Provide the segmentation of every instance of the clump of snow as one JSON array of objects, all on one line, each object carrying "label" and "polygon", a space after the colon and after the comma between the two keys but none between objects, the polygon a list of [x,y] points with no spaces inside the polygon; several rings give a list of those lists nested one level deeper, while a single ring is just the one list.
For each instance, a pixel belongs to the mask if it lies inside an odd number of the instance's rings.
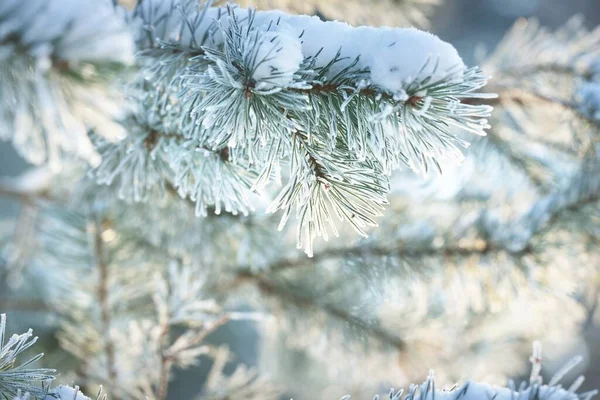
[{"label": "clump of snow", "polygon": [[[448,77],[459,78],[466,67],[453,46],[441,40],[435,35],[415,29],[359,27],[353,27],[345,23],[333,21],[322,22],[318,17],[289,15],[279,11],[257,11],[255,19],[255,25],[269,26],[284,25],[302,41],[302,50],[305,57],[316,57],[316,67],[324,67],[335,57],[338,50],[343,60],[335,64],[326,77],[331,79],[354,62],[358,58],[357,69],[369,69],[371,83],[383,90],[394,93],[402,92],[406,86],[414,80],[420,80],[430,77],[433,82]],[[240,14],[247,11],[235,10]]]},{"label": "clump of snow", "polygon": [[580,86],[575,95],[575,99],[578,103],[580,111],[589,117],[600,122],[600,82],[586,82]]},{"label": "clump of snow", "polygon": [[54,389],[46,396],[44,400],[90,400],[90,398],[82,394],[76,386],[75,388],[68,386],[61,385]]},{"label": "clump of snow", "polygon": [[298,71],[303,60],[302,50],[300,40],[296,37],[285,31],[276,32],[270,31],[263,32],[257,31],[253,34],[249,35],[246,41],[250,43],[253,47],[251,54],[251,63],[250,68],[252,72],[252,77],[257,83],[257,89],[268,89],[275,86],[280,87],[285,87],[292,83],[294,74]]},{"label": "clump of snow", "polygon": [[[460,79],[466,67],[454,47],[430,33],[413,28],[396,28],[354,27],[343,22],[331,21],[321,21],[317,16],[289,15],[280,11],[256,11],[254,18],[254,27],[266,31],[286,31],[286,35],[300,39],[303,57],[316,57],[316,68],[326,67],[339,51],[341,60],[333,65],[325,77],[332,79],[343,70],[349,66],[358,58],[357,69],[368,69],[370,73],[370,83],[387,92],[402,95],[407,85],[414,81],[429,78],[434,82],[443,79]],[[206,46],[215,47],[222,45],[223,35],[215,27],[220,25],[225,30],[229,27],[228,10],[222,7],[213,7],[199,13],[205,12],[204,18],[191,30],[186,22],[182,21],[180,26],[174,30],[179,33],[178,38],[186,43],[202,43]],[[248,10],[235,7],[232,11],[241,26],[248,23]],[[287,40],[282,45],[296,47],[295,41]],[[168,40],[174,36],[171,32],[162,37]],[[196,21],[196,16],[190,15],[187,21]]]},{"label": "clump of snow", "polygon": [[[371,83],[379,87],[394,93],[401,93],[403,89],[414,80],[420,81],[430,76],[433,82],[443,79],[461,79],[465,66],[454,47],[440,39],[435,35],[412,28],[408,29],[397,29],[381,28],[385,30],[379,33],[378,46],[370,47],[375,50],[362,49],[365,61],[371,72]],[[367,29],[374,31],[373,27]]]}]

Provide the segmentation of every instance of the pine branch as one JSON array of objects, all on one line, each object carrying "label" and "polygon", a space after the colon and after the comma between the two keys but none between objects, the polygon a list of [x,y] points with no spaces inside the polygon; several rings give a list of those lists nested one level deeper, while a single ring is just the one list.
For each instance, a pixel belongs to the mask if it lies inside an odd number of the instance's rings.
[{"label": "pine branch", "polygon": [[114,121],[120,114],[119,106],[123,104],[121,96],[106,83],[133,61],[133,40],[124,21],[109,3],[83,0],[73,7],[64,7],[62,0],[32,0],[26,8],[22,8],[19,0],[7,0],[0,12],[0,44],[6,53],[0,75],[0,140],[11,141],[19,153],[28,161],[35,164],[47,164],[56,171],[61,166],[63,155],[72,154],[95,165],[100,161],[87,135],[88,129],[92,127],[106,138],[114,140],[125,131]]},{"label": "pine branch", "polygon": [[[459,159],[463,157],[456,146],[467,146],[449,127],[456,126],[476,134],[483,134],[490,107],[461,103],[461,99],[491,97],[474,93],[487,81],[478,69],[466,69],[453,48],[435,37],[418,31],[364,29],[360,31],[342,24],[272,12],[245,11],[234,7],[220,8],[201,7],[195,10],[193,3],[182,3],[183,16],[172,4],[161,5],[149,0],[138,6],[134,13],[155,36],[139,33],[138,42],[144,53],[144,81],[140,81],[142,108],[156,114],[167,128],[158,128],[158,132],[174,131],[188,140],[185,144],[152,147],[151,156],[167,164],[158,171],[154,164],[145,175],[147,186],[162,185],[161,170],[174,169],[179,192],[204,199],[196,204],[196,215],[205,215],[207,206],[214,205],[218,213],[225,197],[233,200],[224,206],[226,211],[245,214],[251,211],[246,197],[249,190],[262,190],[270,181],[280,181],[280,163],[293,160],[288,183],[269,210],[283,209],[282,227],[294,206],[299,216],[298,243],[310,256],[314,237],[326,236],[324,220],[336,235],[337,230],[328,214],[333,211],[343,220],[348,220],[359,234],[365,236],[364,226],[374,225],[388,190],[387,176],[403,163],[416,170],[427,171],[431,165],[440,168],[439,159]],[[225,155],[227,183],[220,188],[224,192],[206,195],[198,192],[205,165],[196,165],[191,160],[193,151],[199,148]],[[373,49],[361,45],[366,36],[381,37],[382,47],[376,58]],[[328,31],[335,40],[315,51],[315,46],[323,39],[322,31]],[[416,44],[419,51],[403,57],[400,53]],[[134,201],[145,201],[147,197],[133,194]],[[326,159],[332,151],[338,164]],[[332,210],[325,210],[325,198],[331,203]],[[168,133],[159,139],[166,142],[171,138]],[[305,154],[299,156],[297,146],[303,147]],[[301,167],[301,157],[310,165]],[[242,171],[251,172],[250,176],[241,176]]]}]

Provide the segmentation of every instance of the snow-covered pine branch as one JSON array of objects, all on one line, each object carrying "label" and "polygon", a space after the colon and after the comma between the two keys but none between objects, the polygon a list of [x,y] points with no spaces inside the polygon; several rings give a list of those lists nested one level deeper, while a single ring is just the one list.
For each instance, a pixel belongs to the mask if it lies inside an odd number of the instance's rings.
[{"label": "snow-covered pine branch", "polygon": [[[100,182],[109,184],[120,178],[122,187],[139,185],[146,189],[169,183],[183,196],[194,199],[198,215],[205,215],[208,208],[246,214],[253,209],[251,191],[263,192],[267,183],[285,181],[268,210],[272,212],[283,210],[281,228],[294,211],[298,220],[298,246],[311,256],[314,238],[318,236],[328,237],[328,229],[337,234],[334,219],[346,220],[364,237],[368,226],[377,226],[376,217],[381,216],[389,189],[388,174],[404,165],[422,173],[462,159],[460,148],[468,144],[456,136],[462,130],[484,136],[491,107],[462,101],[487,96],[476,93],[487,81],[478,68],[467,69],[454,48],[431,34],[414,29],[354,27],[338,22],[324,22],[315,17],[288,15],[278,11],[260,11],[206,6],[198,8],[193,2],[147,0],[134,9],[132,19],[139,21],[138,45],[142,51],[137,118],[144,125],[136,147],[122,141],[123,150],[105,149],[102,154],[123,154],[99,166]],[[146,162],[131,164],[128,160],[147,158],[135,152],[149,152],[165,164],[160,170]],[[206,175],[207,167],[219,173]],[[145,197],[134,193],[134,201]],[[197,157],[197,151],[205,154],[206,158]]]},{"label": "snow-covered pine branch", "polygon": [[27,161],[37,164],[47,163],[54,168],[59,168],[63,153],[70,153],[95,165],[99,163],[100,159],[87,135],[88,129],[93,127],[97,133],[112,141],[124,136],[125,132],[114,120],[122,111],[117,91],[110,86],[110,79],[114,72],[133,61],[134,44],[123,17],[119,15],[109,1],[81,0],[30,0],[25,7],[21,0],[5,0],[0,5],[0,139],[12,141],[16,149]]}]

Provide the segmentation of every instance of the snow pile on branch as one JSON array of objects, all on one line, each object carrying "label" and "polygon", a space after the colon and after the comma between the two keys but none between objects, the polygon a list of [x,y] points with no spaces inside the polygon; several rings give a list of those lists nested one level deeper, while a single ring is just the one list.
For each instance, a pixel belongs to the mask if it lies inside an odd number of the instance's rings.
[{"label": "snow pile on branch", "polygon": [[257,82],[257,88],[285,87],[292,83],[294,74],[298,71],[303,60],[300,40],[289,33],[284,31],[280,32],[267,32],[260,34],[256,30],[253,34],[248,36],[244,45],[252,47],[252,50],[245,52],[250,58],[249,62],[252,79]]},{"label": "snow pile on branch", "polygon": [[[363,26],[357,28],[339,21],[322,21],[317,16],[297,15],[289,15],[280,11],[257,11],[249,16],[248,10],[237,8],[212,7],[198,11],[186,20],[175,23],[175,19],[165,6],[152,8],[152,2],[145,2],[138,14],[154,13],[161,40],[177,40],[188,46],[217,48],[223,44],[224,38],[222,32],[227,31],[232,14],[242,25],[251,25],[258,30],[267,31],[285,31],[285,37],[296,37],[302,42],[302,56],[315,59],[314,68],[325,68],[334,58],[339,60],[327,70],[327,79],[332,80],[349,67],[370,72],[369,79],[371,83],[384,91],[395,93],[401,91],[412,82],[426,80],[434,82],[451,77],[460,79],[466,68],[455,48],[432,34],[413,28],[379,28]],[[293,40],[286,40],[282,48],[292,52],[296,49],[286,49],[297,46]],[[188,23],[195,20],[199,22],[195,25]],[[220,26],[220,31],[215,25]]]},{"label": "snow pile on branch", "polygon": [[[464,63],[453,46],[441,40],[435,35],[412,28],[391,28],[353,27],[343,22],[331,21],[322,22],[317,16],[306,16],[288,15],[279,11],[256,12],[255,26],[269,27],[275,24],[285,27],[302,40],[302,49],[305,57],[316,58],[315,68],[323,68],[335,57],[337,52],[342,60],[329,70],[327,78],[331,80],[357,60],[355,68],[370,71],[370,82],[384,91],[397,92],[414,81],[428,78],[434,82],[452,75],[459,78],[465,69]],[[238,14],[246,11],[235,9]]]},{"label": "snow pile on branch", "polygon": [[91,399],[80,392],[78,387],[73,387],[61,385],[54,389],[46,396],[45,400],[57,399],[64,400],[89,400]]},{"label": "snow pile on branch", "polygon": [[105,83],[117,67],[133,62],[134,43],[123,17],[118,15],[113,6],[107,1],[85,0],[29,0],[26,5],[20,0],[4,0],[0,5],[0,140],[11,140],[16,148],[28,161],[38,164],[47,162],[53,167],[59,167],[61,152],[72,153],[95,164],[99,163],[99,158],[87,136],[88,129],[93,128],[101,135],[113,140],[125,133],[113,120],[121,113],[117,102],[118,96]]}]

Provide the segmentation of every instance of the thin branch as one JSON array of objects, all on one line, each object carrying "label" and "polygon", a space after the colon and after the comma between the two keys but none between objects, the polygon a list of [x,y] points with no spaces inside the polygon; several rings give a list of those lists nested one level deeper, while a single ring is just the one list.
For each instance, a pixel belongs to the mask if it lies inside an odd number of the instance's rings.
[{"label": "thin branch", "polygon": [[523,78],[528,78],[529,76],[538,74],[542,72],[549,72],[559,74],[565,74],[588,79],[592,76],[593,72],[589,67],[583,67],[571,64],[547,63],[549,64],[539,64],[527,66],[525,67],[521,66],[506,68],[494,68],[494,76],[497,78],[501,78],[501,74],[507,76],[513,77],[517,76]]},{"label": "thin branch", "polygon": [[[96,215],[94,220],[90,220],[90,224],[93,236],[93,256],[96,268],[99,274],[99,279],[96,294],[100,303],[101,311],[101,329],[104,336],[104,352],[106,357],[107,363],[108,382],[111,387],[116,389],[117,375],[115,357],[115,347],[110,337],[111,323],[112,318],[109,297],[109,268],[104,247],[104,242],[102,238],[103,224],[99,217]],[[119,396],[113,393],[113,400],[119,400]]]},{"label": "thin branch", "polygon": [[171,368],[172,363],[170,361],[164,350],[167,346],[167,344],[170,334],[170,326],[168,322],[163,324],[161,328],[161,333],[159,339],[159,344],[161,345],[160,364],[159,380],[156,398],[162,400],[166,399],[168,386],[169,375]]},{"label": "thin branch", "polygon": [[36,221],[38,213],[38,208],[32,202],[23,200],[17,218],[12,237],[12,243],[10,255],[4,259],[6,265],[0,265],[0,290],[5,287],[7,281],[12,274],[20,274],[24,268],[30,254],[33,249],[35,233]]},{"label": "thin branch", "polygon": [[351,325],[361,328],[371,336],[382,342],[392,346],[400,351],[406,350],[406,343],[401,339],[382,328],[374,324],[364,320],[346,311],[329,304],[321,302],[312,297],[297,293],[280,286],[263,275],[247,273],[239,276],[249,280],[255,282],[261,291],[266,294],[272,294],[289,301],[300,307],[318,308],[329,315],[345,322]]},{"label": "thin branch", "polygon": [[[504,251],[504,249],[492,247],[489,243],[478,241],[471,246],[458,246],[442,248],[435,247],[411,248],[403,244],[395,247],[377,246],[365,245],[361,246],[347,247],[329,248],[315,254],[312,258],[302,257],[288,258],[280,260],[266,267],[265,270],[270,272],[280,272],[292,269],[316,264],[322,262],[350,257],[371,256],[380,257],[393,255],[406,258],[415,258],[439,256],[448,257],[479,255],[494,252]],[[244,273],[250,272],[251,267],[242,267],[238,269]]]},{"label": "thin branch", "polygon": [[[507,140],[492,129],[488,132],[487,139],[490,143],[494,144],[496,149],[500,151],[512,164],[528,177],[531,182],[542,192],[548,192],[551,188],[552,183],[549,179],[545,179],[541,174],[534,171],[527,165],[527,161],[531,161],[531,159],[515,150],[514,144],[509,140]],[[523,146],[516,146],[517,149]]]},{"label": "thin branch", "polygon": [[[314,94],[343,93],[350,95],[356,92],[355,88],[340,84],[334,83],[328,83],[324,84],[314,84],[309,88],[295,88],[290,90],[294,92]],[[414,105],[423,98],[416,96],[412,96],[407,99],[402,101],[393,99],[395,98],[387,92],[378,90],[372,87],[368,87],[359,90],[359,94],[363,96],[380,98],[387,100],[392,100],[398,103],[404,103],[410,105]]]},{"label": "thin branch", "polygon": [[42,301],[32,300],[6,299],[0,298],[0,309],[5,310],[9,310],[21,312],[34,312],[55,313],[59,313],[56,309],[50,305]]},{"label": "thin branch", "polygon": [[28,196],[21,192],[14,190],[13,189],[3,185],[0,185],[0,196],[12,198],[22,201],[28,199]]},{"label": "thin branch", "polygon": [[32,203],[38,199],[49,199],[48,194],[44,192],[36,193],[29,193],[22,191],[17,190],[6,185],[0,185],[0,196],[7,197],[15,199],[24,203]]},{"label": "thin branch", "polygon": [[[516,88],[512,86],[502,85],[488,87],[488,90],[494,92],[498,92],[498,97],[494,99],[485,99],[480,104],[495,105],[502,105],[503,100],[507,98],[518,101],[524,104],[527,102],[522,99],[527,95],[532,96],[542,101],[560,105],[564,108],[573,111],[581,118],[594,125],[598,125],[598,122],[589,116],[582,112],[578,104],[574,102],[546,94],[532,88],[522,87]],[[461,102],[469,104],[472,103],[473,99],[465,99]]]},{"label": "thin branch", "polygon": [[201,333],[189,342],[191,346],[195,346],[201,343],[211,334],[217,329],[227,323],[231,320],[231,316],[228,314],[224,314],[215,320],[210,322],[206,324]]}]

